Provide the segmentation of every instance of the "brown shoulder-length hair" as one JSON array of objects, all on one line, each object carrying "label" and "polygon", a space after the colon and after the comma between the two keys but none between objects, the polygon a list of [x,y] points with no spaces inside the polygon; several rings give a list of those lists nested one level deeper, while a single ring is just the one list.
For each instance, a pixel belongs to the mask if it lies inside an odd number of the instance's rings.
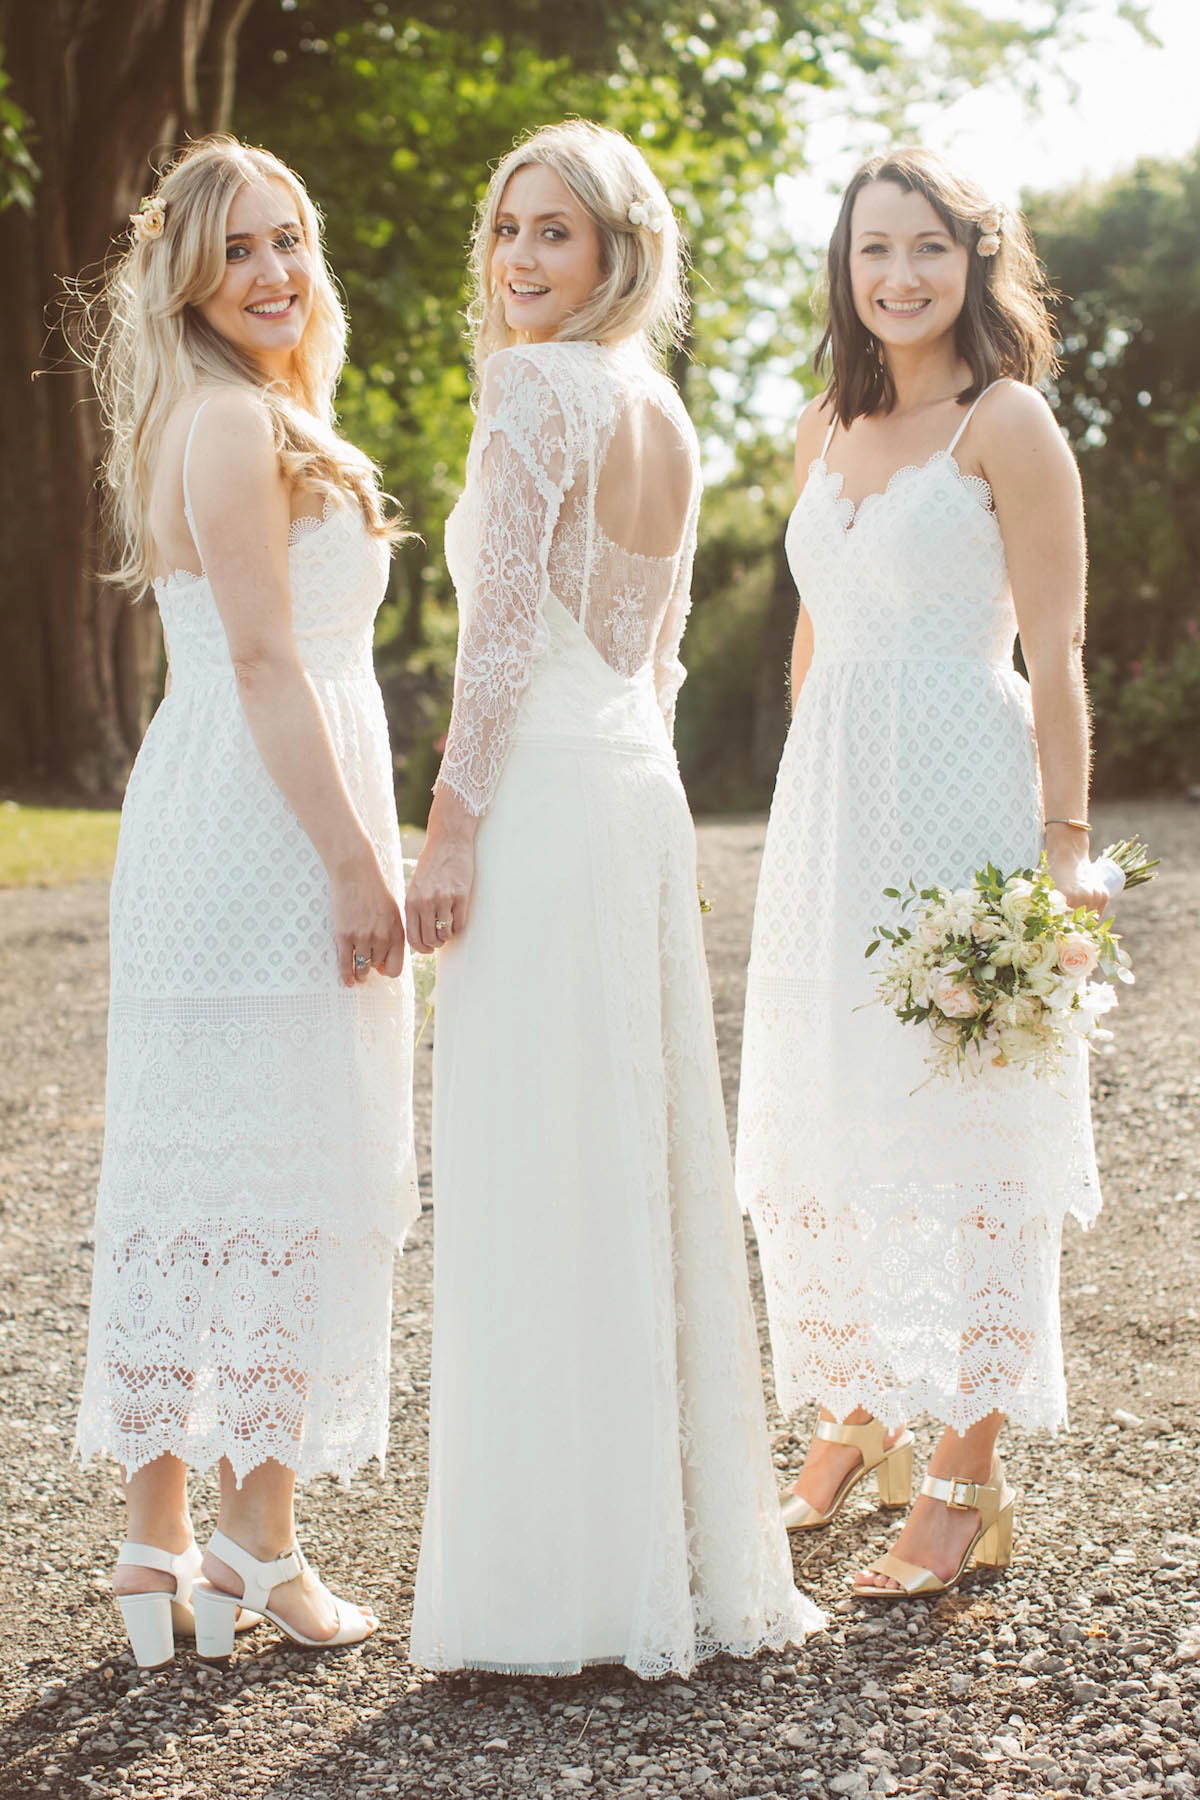
[{"label": "brown shoulder-length hair", "polygon": [[[976,183],[954,171],[937,154],[918,147],[901,147],[873,156],[858,169],[845,191],[827,252],[827,324],[813,363],[818,372],[831,365],[824,397],[845,429],[856,417],[894,406],[896,392],[878,341],[859,318],[853,301],[850,266],[852,213],[858,194],[870,183],[885,181],[925,196],[955,241],[968,248],[966,296],[955,327],[956,349],[971,370],[972,380],[957,398],[966,405],[1001,376],[1033,384],[1058,368],[1055,339],[1047,302],[1051,296],[1022,216],[994,204]],[[999,216],[999,250],[991,256],[977,254],[977,247]]]}]

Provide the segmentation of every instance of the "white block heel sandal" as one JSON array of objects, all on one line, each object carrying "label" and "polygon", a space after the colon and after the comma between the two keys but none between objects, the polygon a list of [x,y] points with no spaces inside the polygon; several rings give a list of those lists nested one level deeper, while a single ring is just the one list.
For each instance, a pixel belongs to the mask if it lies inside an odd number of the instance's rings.
[{"label": "white block heel sandal", "polygon": [[341,1599],[320,1584],[336,1610],[338,1626],[329,1638],[311,1639],[299,1633],[266,1604],[273,1588],[310,1570],[299,1547],[272,1561],[258,1561],[222,1532],[216,1530],[209,1545],[213,1555],[229,1565],[243,1580],[243,1595],[232,1595],[203,1580],[197,1581],[193,1590],[197,1652],[206,1659],[221,1659],[232,1654],[237,1610],[247,1606],[273,1622],[292,1642],[308,1648],[323,1649],[362,1642],[377,1628],[378,1622],[370,1611]]},{"label": "white block heel sandal", "polygon": [[173,1576],[175,1581],[174,1594],[168,1591],[115,1595],[136,1662],[142,1668],[154,1668],[173,1661],[176,1635],[192,1635],[195,1629],[192,1601],[194,1584],[201,1568],[201,1553],[194,1540],[184,1552],[174,1555],[150,1545],[125,1542],[118,1553],[118,1565],[143,1567]]}]

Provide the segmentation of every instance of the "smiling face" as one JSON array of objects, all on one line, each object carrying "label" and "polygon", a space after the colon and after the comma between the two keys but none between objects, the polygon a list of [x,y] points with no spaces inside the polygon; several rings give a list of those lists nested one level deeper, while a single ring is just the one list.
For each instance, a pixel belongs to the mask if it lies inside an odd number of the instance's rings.
[{"label": "smiling face", "polygon": [[293,195],[283,181],[265,178],[239,187],[230,206],[226,230],[226,269],[219,287],[196,308],[209,325],[272,377],[288,378],[294,354],[312,314],[313,286],[311,263]]},{"label": "smiling face", "polygon": [[533,163],[517,170],[507,183],[497,210],[490,266],[491,281],[501,296],[507,326],[535,343],[553,339],[567,319],[584,304],[602,281],[599,232],[594,220],[558,174],[545,165]]},{"label": "smiling face", "polygon": [[905,189],[891,180],[867,182],[854,200],[850,226],[849,259],[853,305],[862,324],[891,352],[927,347],[952,331],[965,301],[968,266],[968,248],[957,242],[932,204],[921,193]]}]

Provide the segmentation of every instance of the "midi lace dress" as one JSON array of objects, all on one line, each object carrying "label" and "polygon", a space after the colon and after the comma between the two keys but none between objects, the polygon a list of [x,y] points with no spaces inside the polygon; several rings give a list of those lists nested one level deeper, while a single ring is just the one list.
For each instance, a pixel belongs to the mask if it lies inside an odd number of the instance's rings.
[{"label": "midi lace dress", "polygon": [[746,1004],[737,1155],[739,1194],[753,1218],[763,1262],[778,1398],[788,1412],[815,1399],[840,1418],[862,1406],[891,1426],[922,1410],[961,1431],[996,1409],[1028,1427],[1055,1427],[1067,1418],[1057,1297],[1061,1226],[1068,1211],[1088,1225],[1100,1208],[1083,1047],[1053,1082],[1011,1069],[971,1081],[928,1079],[922,1033],[872,1002],[875,972],[864,953],[877,921],[896,922],[885,886],[965,885],[988,858],[1006,871],[1036,862],[1043,844],[1040,779],[1027,682],[1012,667],[1016,624],[1002,538],[985,480],[962,474],[953,456],[970,411],[949,446],[852,509],[825,460],[833,427],[787,525],[786,554],[815,635],[812,662],[799,695],[777,779],[760,873]]},{"label": "midi lace dress", "polygon": [[435,1266],[430,1477],[415,1596],[412,1659],[425,1667],[568,1675],[593,1662],[622,1662],[643,1676],[689,1671],[704,1655],[800,1642],[821,1616],[796,1593],[774,1488],[741,1225],[733,1186],[698,905],[694,834],[670,741],[699,495],[697,442],[676,391],[635,344],[552,343],[496,352],[487,363],[464,492],[448,522],[445,545],[461,608],[455,703],[439,782],[481,815],[470,917],[464,933],[439,952],[433,1119]]},{"label": "midi lace dress", "polygon": [[[410,974],[344,987],[337,974],[328,878],[316,851],[263,764],[242,711],[228,645],[207,577],[179,571],[154,588],[170,649],[171,685],[148,730],[126,789],[110,905],[111,974],[105,1140],[99,1188],[89,1348],[75,1445],[84,1457],[106,1450],[131,1472],[165,1453],[201,1468],[227,1456],[237,1477],[272,1457],[305,1479],[324,1471],[345,1477],[371,1457],[385,1458],[391,1292],[395,1252],[418,1209],[411,1121],[412,990]],[[386,585],[387,546],[369,534],[357,505],[343,502],[293,527],[289,561],[294,639],[321,706],[347,788],[394,892],[403,888],[386,719],[372,664],[373,622]]]}]

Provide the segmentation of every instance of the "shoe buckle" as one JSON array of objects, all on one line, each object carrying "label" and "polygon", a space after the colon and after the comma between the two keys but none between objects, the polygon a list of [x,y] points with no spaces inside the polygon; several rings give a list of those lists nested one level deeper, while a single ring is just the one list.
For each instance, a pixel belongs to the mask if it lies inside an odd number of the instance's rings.
[{"label": "shoe buckle", "polygon": [[953,1477],[948,1484],[949,1490],[945,1503],[950,1510],[971,1510],[977,1506],[978,1483]]}]

